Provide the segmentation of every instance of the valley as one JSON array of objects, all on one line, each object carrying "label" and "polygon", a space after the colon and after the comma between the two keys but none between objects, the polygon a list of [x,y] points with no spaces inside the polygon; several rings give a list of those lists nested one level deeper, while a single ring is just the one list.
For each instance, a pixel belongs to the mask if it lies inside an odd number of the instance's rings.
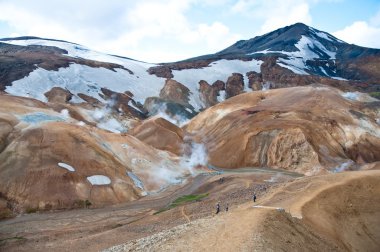
[{"label": "valley", "polygon": [[61,40],[26,37],[0,39],[0,251],[285,251],[378,251],[380,236],[380,102],[376,94],[380,91],[380,50],[352,45],[300,22],[248,40],[241,40],[219,52],[175,62],[154,64],[94,51],[84,46]]}]

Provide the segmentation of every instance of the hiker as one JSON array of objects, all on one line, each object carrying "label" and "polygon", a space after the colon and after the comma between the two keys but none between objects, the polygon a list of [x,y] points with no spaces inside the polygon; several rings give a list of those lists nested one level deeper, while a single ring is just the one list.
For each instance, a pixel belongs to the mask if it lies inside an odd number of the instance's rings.
[{"label": "hiker", "polygon": [[228,212],[229,208],[228,202],[226,205],[225,211]]},{"label": "hiker", "polygon": [[257,198],[255,192],[253,196],[253,200],[255,203]]},{"label": "hiker", "polygon": [[220,211],[220,206],[219,201],[216,206],[216,213],[217,215]]}]

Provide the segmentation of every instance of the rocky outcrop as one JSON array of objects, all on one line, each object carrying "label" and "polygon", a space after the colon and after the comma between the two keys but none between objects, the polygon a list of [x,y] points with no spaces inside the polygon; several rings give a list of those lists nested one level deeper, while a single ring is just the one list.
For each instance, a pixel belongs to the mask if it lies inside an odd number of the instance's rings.
[{"label": "rocky outcrop", "polygon": [[189,103],[189,99],[190,91],[187,87],[180,83],[176,81],[171,79],[167,79],[164,86],[161,90],[159,96],[162,99],[172,102],[177,103],[184,106],[188,107],[192,106]]},{"label": "rocky outcrop", "polygon": [[128,91],[124,93],[121,93],[115,92],[106,88],[101,88],[103,99],[110,101],[109,104],[114,110],[120,113],[126,114],[127,115],[133,117],[142,118],[140,119],[146,118],[146,114],[147,112],[143,107],[143,105],[133,100],[133,95],[132,93]]},{"label": "rocky outcrop", "polygon": [[174,77],[172,73],[172,70],[167,66],[160,65],[158,66],[152,67],[147,70],[149,74],[156,75],[157,77],[161,77],[164,78],[169,79]]},{"label": "rocky outcrop", "polygon": [[249,81],[248,83],[248,87],[252,89],[253,91],[257,91],[262,90],[263,86],[263,79],[261,73],[257,73],[253,71],[249,71],[251,72],[246,73],[246,77],[247,76]]},{"label": "rocky outcrop", "polygon": [[313,166],[317,167],[319,166],[318,155],[314,150],[312,146],[308,141],[303,131],[299,128],[295,128],[293,129],[287,129],[264,131],[256,135],[249,138],[247,144],[245,151],[244,163],[253,167],[270,167],[291,170],[291,171],[298,170],[304,171]]},{"label": "rocky outcrop", "polygon": [[222,81],[218,80],[211,85],[206,82],[207,81],[201,80],[199,83],[199,92],[200,98],[206,108],[210,107],[218,103],[218,99],[217,99],[220,94],[220,90],[225,90],[225,83]]},{"label": "rocky outcrop", "polygon": [[0,90],[5,90],[6,86],[10,86],[13,81],[21,79],[26,76],[39,67],[51,71],[56,71],[60,68],[66,68],[72,63],[89,66],[89,67],[98,68],[102,67],[114,71],[118,68],[126,70],[129,74],[134,75],[132,71],[121,65],[105,62],[84,59],[80,58],[70,57],[63,54],[67,54],[66,50],[51,46],[42,46],[38,45],[22,46],[13,45],[0,42]]},{"label": "rocky outcrop", "polygon": [[196,60],[195,58],[195,60],[170,63],[166,63],[160,64],[156,66],[150,67],[147,71],[149,72],[148,73],[156,75],[157,77],[161,77],[169,79],[174,77],[172,70],[196,69],[197,69],[209,66],[209,65],[213,60],[207,59],[209,60]]},{"label": "rocky outcrop", "polygon": [[65,103],[71,100],[72,96],[72,94],[71,92],[60,87],[53,87],[52,89],[44,94],[47,98],[49,102],[56,103]]},{"label": "rocky outcrop", "polygon": [[242,74],[238,73],[233,73],[228,79],[226,83],[226,99],[227,99],[242,93],[244,92],[244,79]]},{"label": "rocky outcrop", "polygon": [[78,93],[78,96],[83,100],[89,104],[93,106],[100,106],[102,103],[97,99],[93,97],[82,93]]}]

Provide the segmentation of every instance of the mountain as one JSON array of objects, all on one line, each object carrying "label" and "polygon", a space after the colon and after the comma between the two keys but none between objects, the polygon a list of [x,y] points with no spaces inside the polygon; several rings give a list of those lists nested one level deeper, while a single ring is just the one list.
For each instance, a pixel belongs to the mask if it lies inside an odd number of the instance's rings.
[{"label": "mountain", "polygon": [[[126,105],[133,115],[143,117],[148,113],[157,113],[162,107],[167,108],[174,114],[180,114],[185,117],[191,117],[201,110],[235,95],[253,90],[304,85],[320,83],[336,87],[347,91],[378,92],[380,88],[380,50],[360,47],[348,44],[327,33],[302,24],[298,23],[248,40],[242,40],[219,52],[173,63],[151,64],[127,58],[100,53],[74,43],[58,40],[27,37],[0,39],[0,89],[10,94],[36,98],[42,101],[48,101],[44,94],[54,87],[60,87],[73,93],[71,102],[84,102],[83,97],[90,97],[102,102],[107,102],[102,87],[117,93],[129,93],[130,103]],[[166,84],[167,78],[176,81]],[[171,91],[164,95],[163,89]]]},{"label": "mountain", "polygon": [[[350,45],[328,34],[302,24],[295,24],[249,40],[241,41],[217,53],[173,63],[151,64],[128,58],[101,53],[67,41],[29,37],[2,39],[0,43],[0,144],[0,198],[16,209],[35,208],[48,209],[71,208],[87,199],[97,206],[136,200],[148,193],[155,193],[190,176],[198,166],[232,169],[248,166],[276,168],[309,175],[329,172],[341,169],[357,169],[364,163],[373,163],[379,160],[379,101],[358,91],[370,92],[377,91],[380,81],[378,73],[379,50]],[[93,193],[92,177],[104,186]],[[354,71],[355,77],[350,78],[350,71]]]},{"label": "mountain", "polygon": [[341,169],[356,169],[355,165],[362,163],[371,163],[380,160],[380,127],[376,120],[380,114],[379,105],[376,100],[364,94],[352,97],[334,88],[316,85],[299,87],[284,88],[272,90],[252,92],[235,96],[200,113],[185,126],[185,130],[197,141],[204,143],[208,152],[209,164],[218,167],[233,169],[243,167],[269,167],[297,172],[307,175],[335,172]]},{"label": "mountain", "polygon": [[[0,47],[0,251],[68,251],[184,250],[205,251],[225,250],[232,251],[283,251],[379,251],[380,219],[380,101],[373,97],[379,94],[379,50],[350,45],[328,34],[302,24],[295,24],[252,39],[240,41],[219,52],[172,63],[151,64],[128,58],[97,52],[78,44],[60,40],[26,37],[1,39]],[[217,212],[211,211],[217,205]]]}]

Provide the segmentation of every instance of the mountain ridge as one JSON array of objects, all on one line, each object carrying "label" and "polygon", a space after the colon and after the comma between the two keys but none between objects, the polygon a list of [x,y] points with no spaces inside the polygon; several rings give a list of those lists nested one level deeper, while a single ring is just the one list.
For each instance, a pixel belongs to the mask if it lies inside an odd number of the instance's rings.
[{"label": "mountain ridge", "polygon": [[[260,90],[265,87],[276,88],[304,85],[319,83],[336,87],[346,91],[379,92],[380,88],[380,50],[360,47],[348,44],[327,33],[301,23],[297,23],[247,40],[241,40],[214,54],[205,55],[176,62],[169,63],[151,64],[120,56],[115,56],[94,51],[84,46],[62,40],[46,39],[31,36],[0,39],[0,88],[6,92],[17,95],[36,98],[42,101],[47,100],[42,94],[56,86],[71,91],[73,102],[81,102],[84,94],[103,102],[102,87],[118,93],[129,92],[137,102],[144,105],[151,97],[159,97],[167,79],[172,79],[189,89],[186,100],[188,104],[182,108],[183,113],[188,106],[198,111],[227,98],[245,92]],[[170,96],[163,99],[150,99],[156,103],[153,107],[177,102],[181,95],[173,89]],[[236,82],[227,83],[232,74],[241,74]],[[218,81],[219,85],[211,86]]]}]

